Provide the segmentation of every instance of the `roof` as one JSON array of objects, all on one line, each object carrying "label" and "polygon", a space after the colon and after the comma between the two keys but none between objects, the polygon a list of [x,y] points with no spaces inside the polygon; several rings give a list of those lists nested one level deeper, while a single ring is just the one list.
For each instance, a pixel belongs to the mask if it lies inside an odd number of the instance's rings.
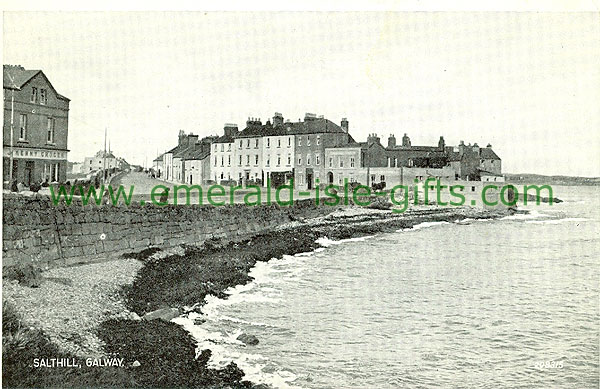
[{"label": "roof", "polygon": [[481,153],[481,158],[485,159],[489,159],[500,160],[500,158],[498,156],[491,148],[487,147],[486,148],[482,148],[480,149]]},{"label": "roof", "polygon": [[448,157],[448,161],[453,162],[460,161],[462,160],[462,156],[460,153],[452,151],[448,152],[447,153]]},{"label": "roof", "polygon": [[17,66],[7,65],[3,65],[3,87],[7,89],[12,89],[19,90],[31,79],[42,70],[27,70],[21,67]]},{"label": "roof", "polygon": [[224,135],[217,138],[217,139],[212,142],[214,143],[232,143],[234,142],[234,138],[232,136],[228,135]]},{"label": "roof", "polygon": [[162,154],[161,154],[156,158],[152,161],[160,162],[164,159],[163,158],[164,153]]},{"label": "roof", "polygon": [[406,147],[401,145],[398,145],[394,147],[389,148],[391,147],[386,148],[387,150],[394,151],[399,151],[403,150],[410,151],[422,151],[437,152],[441,152],[440,148],[437,146],[410,146]]},{"label": "roof", "polygon": [[40,73],[41,73],[57,96],[58,98],[69,101],[68,98],[58,93],[54,88],[48,79],[45,75],[41,70],[27,70],[21,66],[9,65],[3,65],[3,87],[6,89],[21,90],[23,86],[29,82],[33,78]]},{"label": "roof", "polygon": [[174,153],[173,158],[187,158],[190,154],[196,150],[196,148],[195,143],[191,145],[186,147],[181,147],[178,151]]},{"label": "roof", "polygon": [[358,142],[354,141],[346,144],[336,145],[332,147],[328,147],[331,148],[364,148],[368,147],[368,146],[367,142]]},{"label": "roof", "polygon": [[345,131],[338,125],[327,119],[321,118],[317,119],[297,122],[289,122],[272,126],[269,121],[265,124],[250,124],[235,137],[237,138],[259,137],[266,136],[280,136],[306,134],[333,133],[345,133]]},{"label": "roof", "polygon": [[187,157],[186,156],[186,160],[202,160],[206,158],[210,155],[210,150],[197,150],[193,152]]}]

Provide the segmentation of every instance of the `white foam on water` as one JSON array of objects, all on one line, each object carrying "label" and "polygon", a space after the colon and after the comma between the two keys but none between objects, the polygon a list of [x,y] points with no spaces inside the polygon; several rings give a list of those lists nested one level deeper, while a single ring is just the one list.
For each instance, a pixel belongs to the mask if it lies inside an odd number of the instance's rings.
[{"label": "white foam on water", "polygon": [[526,221],[526,223],[535,224],[560,224],[566,222],[582,222],[589,221],[589,219],[583,218],[565,218],[561,219],[540,220],[532,220]]},{"label": "white foam on water", "polygon": [[359,242],[364,241],[373,237],[375,236],[364,236],[362,237],[350,238],[346,239],[336,240],[332,240],[326,237],[322,237],[316,240],[317,241],[315,242],[324,247],[328,247],[333,245],[337,245],[350,242]]},{"label": "white foam on water", "polygon": [[405,228],[397,230],[396,232],[416,231],[425,228],[427,228],[441,225],[450,224],[449,222],[443,221],[438,221],[434,222],[423,222],[414,226],[410,228]]},{"label": "white foam on water", "polygon": [[274,258],[267,262],[258,262],[248,273],[254,280],[246,284],[228,288],[225,292],[228,296],[225,300],[212,295],[207,295],[202,308],[203,316],[194,311],[171,320],[185,328],[194,338],[197,342],[197,354],[206,349],[210,349],[212,353],[208,364],[210,368],[221,369],[233,361],[245,374],[244,379],[257,383],[264,383],[276,388],[293,388],[292,383],[297,377],[291,372],[278,369],[272,371],[272,362],[268,372],[263,371],[267,365],[268,359],[258,354],[245,353],[245,345],[236,338],[243,333],[242,329],[238,329],[232,333],[208,331],[202,324],[196,325],[193,320],[199,317],[217,324],[220,321],[240,324],[242,326],[273,327],[267,323],[251,322],[219,313],[222,307],[238,304],[257,303],[266,303],[275,304],[280,301],[272,295],[278,295],[281,289],[273,286],[284,283],[301,281],[299,276],[303,269],[297,265],[304,263],[315,251],[291,255],[285,255],[280,258]]},{"label": "white foam on water", "polygon": [[242,332],[241,328],[230,334],[223,332],[213,332],[209,331],[201,325],[196,325],[193,320],[199,317],[213,322],[226,321],[243,325],[273,327],[267,323],[260,323],[247,321],[237,318],[220,314],[220,307],[244,303],[278,303],[278,299],[272,297],[273,294],[279,294],[281,288],[275,288],[271,286],[290,282],[297,283],[302,281],[301,275],[303,268],[299,266],[316,253],[324,251],[326,247],[343,243],[364,241],[374,236],[366,236],[335,241],[325,237],[316,241],[321,247],[309,252],[298,253],[294,255],[284,255],[280,258],[273,258],[267,262],[258,262],[248,273],[254,280],[246,284],[228,288],[224,293],[229,297],[225,299],[221,299],[215,296],[207,295],[202,309],[203,315],[193,312],[181,316],[172,320],[186,329],[198,343],[197,353],[205,349],[210,349],[212,353],[208,363],[211,368],[221,369],[231,362],[235,362],[239,368],[243,370],[245,374],[244,378],[255,383],[264,383],[277,388],[294,388],[291,383],[298,377],[290,371],[280,370],[272,372],[262,371],[267,365],[268,359],[260,355],[246,353],[238,350],[246,345],[236,339]]},{"label": "white foam on water", "polygon": [[201,326],[195,325],[194,320],[199,314],[193,312],[185,316],[181,316],[172,320],[175,323],[180,325],[190,333],[198,343],[196,351],[198,356],[201,350],[210,349],[212,353],[208,365],[210,368],[221,369],[227,366],[230,362],[234,362],[238,367],[244,371],[244,379],[249,380],[255,383],[264,383],[272,386],[276,388],[296,388],[289,383],[297,379],[296,375],[288,371],[278,371],[271,373],[264,372],[263,370],[267,365],[268,359],[261,355],[237,351],[231,347],[225,347],[229,345],[243,346],[243,343],[236,339],[243,332],[239,330],[231,334],[224,334],[217,332],[210,332]]},{"label": "white foam on water", "polygon": [[547,217],[551,217],[550,215],[544,214],[536,210],[532,210],[528,213],[519,213],[512,215],[503,217],[498,220],[525,220],[543,218]]}]

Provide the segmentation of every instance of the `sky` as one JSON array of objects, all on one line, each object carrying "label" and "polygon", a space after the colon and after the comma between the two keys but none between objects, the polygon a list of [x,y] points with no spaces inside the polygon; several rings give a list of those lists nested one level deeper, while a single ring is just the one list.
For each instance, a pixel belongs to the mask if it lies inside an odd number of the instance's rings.
[{"label": "sky", "polygon": [[265,121],[276,112],[295,122],[307,112],[323,115],[338,124],[343,116],[349,118],[351,135],[362,142],[370,133],[377,133],[385,146],[389,134],[410,136],[413,145],[436,145],[441,135],[449,145],[475,143],[484,146],[490,143],[502,160],[503,172],[600,176],[600,13],[587,12],[570,13],[506,12],[52,12],[5,12],[3,18],[3,63],[43,70],[57,91],[71,99],[69,118],[69,161],[79,161],[103,148],[104,128],[108,130],[112,151],[132,163],[149,165],[158,154],[175,146],[180,129],[203,136],[223,133],[223,124],[232,122],[243,128],[248,117],[258,117]]}]

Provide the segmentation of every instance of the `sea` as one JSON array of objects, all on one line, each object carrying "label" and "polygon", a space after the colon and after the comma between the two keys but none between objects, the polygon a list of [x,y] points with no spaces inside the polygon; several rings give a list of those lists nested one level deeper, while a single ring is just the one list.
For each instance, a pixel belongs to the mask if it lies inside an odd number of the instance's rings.
[{"label": "sea", "polygon": [[[254,282],[227,290],[227,300],[209,296],[203,308],[205,323],[194,325],[195,314],[175,319],[197,339],[200,349],[212,349],[211,366],[220,368],[233,361],[246,372],[245,379],[281,388],[599,388],[600,304],[600,187],[556,186],[553,194],[565,202],[525,206],[530,214],[517,214],[496,220],[466,220],[456,223],[422,223],[410,229],[361,238],[336,241],[323,237],[320,241],[323,247],[313,251],[257,263],[251,272]],[[257,336],[258,345],[248,346],[236,339],[242,333]]]}]

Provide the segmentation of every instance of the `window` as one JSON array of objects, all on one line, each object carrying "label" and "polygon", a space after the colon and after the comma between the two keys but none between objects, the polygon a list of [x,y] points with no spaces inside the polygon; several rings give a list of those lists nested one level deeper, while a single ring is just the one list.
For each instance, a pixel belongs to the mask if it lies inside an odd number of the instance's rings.
[{"label": "window", "polygon": [[288,155],[287,160],[287,164],[288,166],[291,165],[291,156]]},{"label": "window", "polygon": [[339,166],[340,168],[344,167],[344,162],[342,157],[340,157],[339,162]]},{"label": "window", "polygon": [[224,144],[221,144],[221,152],[225,151],[224,150]]},{"label": "window", "polygon": [[307,136],[307,146],[310,146],[310,136]]},{"label": "window", "polygon": [[250,139],[247,139],[247,146],[245,147],[249,148],[250,146]]},{"label": "window", "polygon": [[228,166],[232,165],[231,164],[231,155],[229,155],[228,158]]},{"label": "window", "polygon": [[318,145],[320,145],[320,140],[321,142],[320,137],[321,136],[317,136],[316,143]]},{"label": "window", "polygon": [[355,161],[354,157],[351,157],[350,160],[350,167],[353,167],[351,168],[355,167]]},{"label": "window", "polygon": [[329,167],[332,167],[333,165],[333,159],[331,156],[329,159]]},{"label": "window", "polygon": [[383,175],[380,176],[380,180],[381,182],[385,181],[385,176]]},{"label": "window", "polygon": [[224,178],[224,174],[225,173],[221,172],[220,179],[223,180]]},{"label": "window", "polygon": [[281,146],[281,139],[278,139],[278,146],[276,147],[280,148]]},{"label": "window", "polygon": [[277,166],[280,166],[281,162],[281,156],[279,155],[277,155]]},{"label": "window", "polygon": [[317,154],[316,153],[315,160],[316,165],[320,165],[320,156],[321,155]]},{"label": "window", "polygon": [[270,146],[270,138],[267,138],[267,140],[266,147],[269,148]]},{"label": "window", "polygon": [[259,161],[259,156],[257,155],[255,155],[255,165],[258,165]]},{"label": "window", "polygon": [[298,165],[302,165],[302,159],[300,156],[298,159]]},{"label": "window", "polygon": [[298,138],[298,146],[302,146],[302,138],[300,135]]},{"label": "window", "polygon": [[239,143],[239,147],[241,150],[242,146],[242,140],[240,140]]},{"label": "window", "polygon": [[224,164],[224,158],[225,157],[221,156],[221,165],[223,168]]},{"label": "window", "polygon": [[46,89],[40,89],[40,104],[45,105],[47,104],[47,96]]},{"label": "window", "polygon": [[411,167],[415,164],[414,163],[412,159],[409,159],[408,162],[409,167]]},{"label": "window", "polygon": [[215,143],[214,149],[215,153],[217,150],[217,146]]},{"label": "window", "polygon": [[304,178],[303,174],[299,174],[298,178],[299,184],[303,184]]},{"label": "window", "polygon": [[228,146],[227,151],[231,151],[231,143],[229,143]]},{"label": "window", "polygon": [[475,190],[475,186],[472,186],[471,189],[473,193]]},{"label": "window", "polygon": [[22,140],[26,140],[27,138],[27,115],[25,114],[21,114],[20,117],[20,124],[19,139]]},{"label": "window", "polygon": [[247,160],[246,165],[250,165],[250,155],[247,155]]},{"label": "window", "polygon": [[37,103],[38,99],[38,91],[36,87],[33,87],[32,90],[30,101],[30,102],[35,103]]},{"label": "window", "polygon": [[259,143],[259,139],[257,139],[259,138],[255,139],[255,148],[258,148]]},{"label": "window", "polygon": [[266,162],[266,166],[269,166],[270,164],[270,156],[267,156]]},{"label": "window", "polygon": [[54,137],[55,123],[54,119],[49,117],[47,120],[47,142],[50,143],[54,143]]},{"label": "window", "polygon": [[214,160],[214,165],[216,168],[217,164],[217,158],[215,155]]},{"label": "window", "polygon": [[288,137],[288,147],[291,147],[291,137]]},{"label": "window", "polygon": [[371,182],[374,182],[376,178],[377,177],[373,174],[372,176],[371,174]]},{"label": "window", "polygon": [[240,154],[239,159],[239,166],[243,165],[242,164],[242,157]]},{"label": "window", "polygon": [[309,153],[307,156],[306,164],[309,165],[311,164],[311,157]]}]

